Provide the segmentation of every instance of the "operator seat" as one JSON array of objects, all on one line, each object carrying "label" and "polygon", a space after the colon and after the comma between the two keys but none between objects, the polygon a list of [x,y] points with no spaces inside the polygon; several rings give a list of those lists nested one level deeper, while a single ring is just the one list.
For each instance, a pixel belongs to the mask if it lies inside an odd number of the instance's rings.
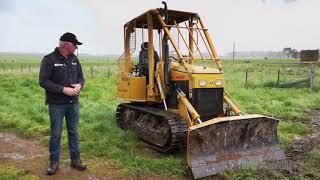
[{"label": "operator seat", "polygon": [[[149,46],[148,42],[145,42],[141,44],[141,51],[139,53],[139,62],[136,66],[137,70],[138,68],[142,76],[146,76],[147,83],[148,83],[149,75],[149,67],[148,50],[148,46]],[[159,57],[157,51],[154,51],[154,70],[156,70],[156,65],[159,61]]]}]

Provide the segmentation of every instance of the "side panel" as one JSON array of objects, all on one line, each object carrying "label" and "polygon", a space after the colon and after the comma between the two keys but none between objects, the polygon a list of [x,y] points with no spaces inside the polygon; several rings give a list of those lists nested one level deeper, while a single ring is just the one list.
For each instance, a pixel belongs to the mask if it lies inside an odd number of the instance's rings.
[{"label": "side panel", "polygon": [[117,90],[117,94],[118,98],[125,99],[129,99],[129,91],[130,91],[129,87],[130,83],[129,81],[130,81],[129,77],[125,77],[120,74],[118,75]]},{"label": "side panel", "polygon": [[171,80],[174,81],[188,81],[189,79],[189,77],[187,73],[183,72],[175,71],[176,70],[171,70],[170,77]]},{"label": "side panel", "polygon": [[134,100],[145,101],[146,99],[146,77],[131,77],[130,80],[130,92],[129,99]]},{"label": "side panel", "polygon": [[119,98],[130,101],[146,101],[146,77],[119,77],[118,80],[118,98]]}]

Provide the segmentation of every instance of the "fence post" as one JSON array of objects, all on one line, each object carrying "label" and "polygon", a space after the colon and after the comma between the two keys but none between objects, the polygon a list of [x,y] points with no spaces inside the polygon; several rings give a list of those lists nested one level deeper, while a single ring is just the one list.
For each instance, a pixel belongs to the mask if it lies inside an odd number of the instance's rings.
[{"label": "fence post", "polygon": [[110,79],[110,68],[108,66],[107,75],[108,79]]},{"label": "fence post", "polygon": [[277,84],[279,87],[280,81],[280,69],[278,69],[277,80]]},{"label": "fence post", "polygon": [[21,63],[21,73],[23,70],[23,65]]},{"label": "fence post", "polygon": [[31,72],[30,65],[29,63],[28,68],[30,73]]},{"label": "fence post", "polygon": [[91,66],[90,68],[91,76],[93,76],[93,67]]},{"label": "fence post", "polygon": [[314,86],[314,80],[315,76],[314,71],[314,66],[312,62],[310,70],[310,88],[313,88]]},{"label": "fence post", "polygon": [[264,69],[264,64],[262,64],[261,69],[261,82],[263,81],[263,77],[264,73],[263,75]]},{"label": "fence post", "polygon": [[248,74],[248,67],[246,70],[246,76],[245,80],[246,78],[245,85],[246,86],[247,86]]}]

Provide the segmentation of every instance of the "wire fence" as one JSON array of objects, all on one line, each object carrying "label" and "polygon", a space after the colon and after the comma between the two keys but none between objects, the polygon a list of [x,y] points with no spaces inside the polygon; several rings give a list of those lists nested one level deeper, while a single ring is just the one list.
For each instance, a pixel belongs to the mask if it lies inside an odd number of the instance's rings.
[{"label": "wire fence", "polygon": [[[40,64],[32,64],[20,63],[22,64],[16,63],[0,63],[0,74],[35,74],[39,73],[40,68]],[[117,73],[117,68],[119,68],[115,65],[91,65],[83,64],[82,67],[83,72],[86,77],[103,77],[110,78],[114,77]]]},{"label": "wire fence", "polygon": [[[233,68],[233,72],[229,72],[234,77],[239,75],[243,77],[244,81],[243,85],[247,87],[252,85],[256,86],[277,87],[308,87],[313,88],[320,83],[318,83],[320,63],[284,62],[268,62],[257,64],[251,63],[241,63],[237,64],[236,68]],[[102,77],[103,78],[113,78],[117,76],[118,67],[116,63],[112,64],[90,64],[82,63],[83,72],[86,78]],[[0,63],[0,74],[32,74],[34,75],[39,73],[39,68],[40,64],[36,63],[7,63]]]},{"label": "wire fence", "polygon": [[265,63],[250,67],[244,68],[245,81],[244,85],[247,86],[254,84],[255,85],[260,85],[272,87],[285,87],[289,88],[294,87],[307,87],[314,88],[316,84],[316,80],[318,76],[317,74],[319,69],[319,63],[315,62],[316,63],[292,62],[278,62],[276,63]]}]

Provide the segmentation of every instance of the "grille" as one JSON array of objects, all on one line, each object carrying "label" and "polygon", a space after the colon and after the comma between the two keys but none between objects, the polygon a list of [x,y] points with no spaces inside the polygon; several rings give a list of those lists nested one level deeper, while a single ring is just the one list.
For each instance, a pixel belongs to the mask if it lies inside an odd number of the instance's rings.
[{"label": "grille", "polygon": [[193,89],[193,96],[192,103],[194,107],[201,117],[201,120],[205,121],[206,120],[216,117],[221,114],[223,113],[223,88],[196,88],[198,89]]}]

